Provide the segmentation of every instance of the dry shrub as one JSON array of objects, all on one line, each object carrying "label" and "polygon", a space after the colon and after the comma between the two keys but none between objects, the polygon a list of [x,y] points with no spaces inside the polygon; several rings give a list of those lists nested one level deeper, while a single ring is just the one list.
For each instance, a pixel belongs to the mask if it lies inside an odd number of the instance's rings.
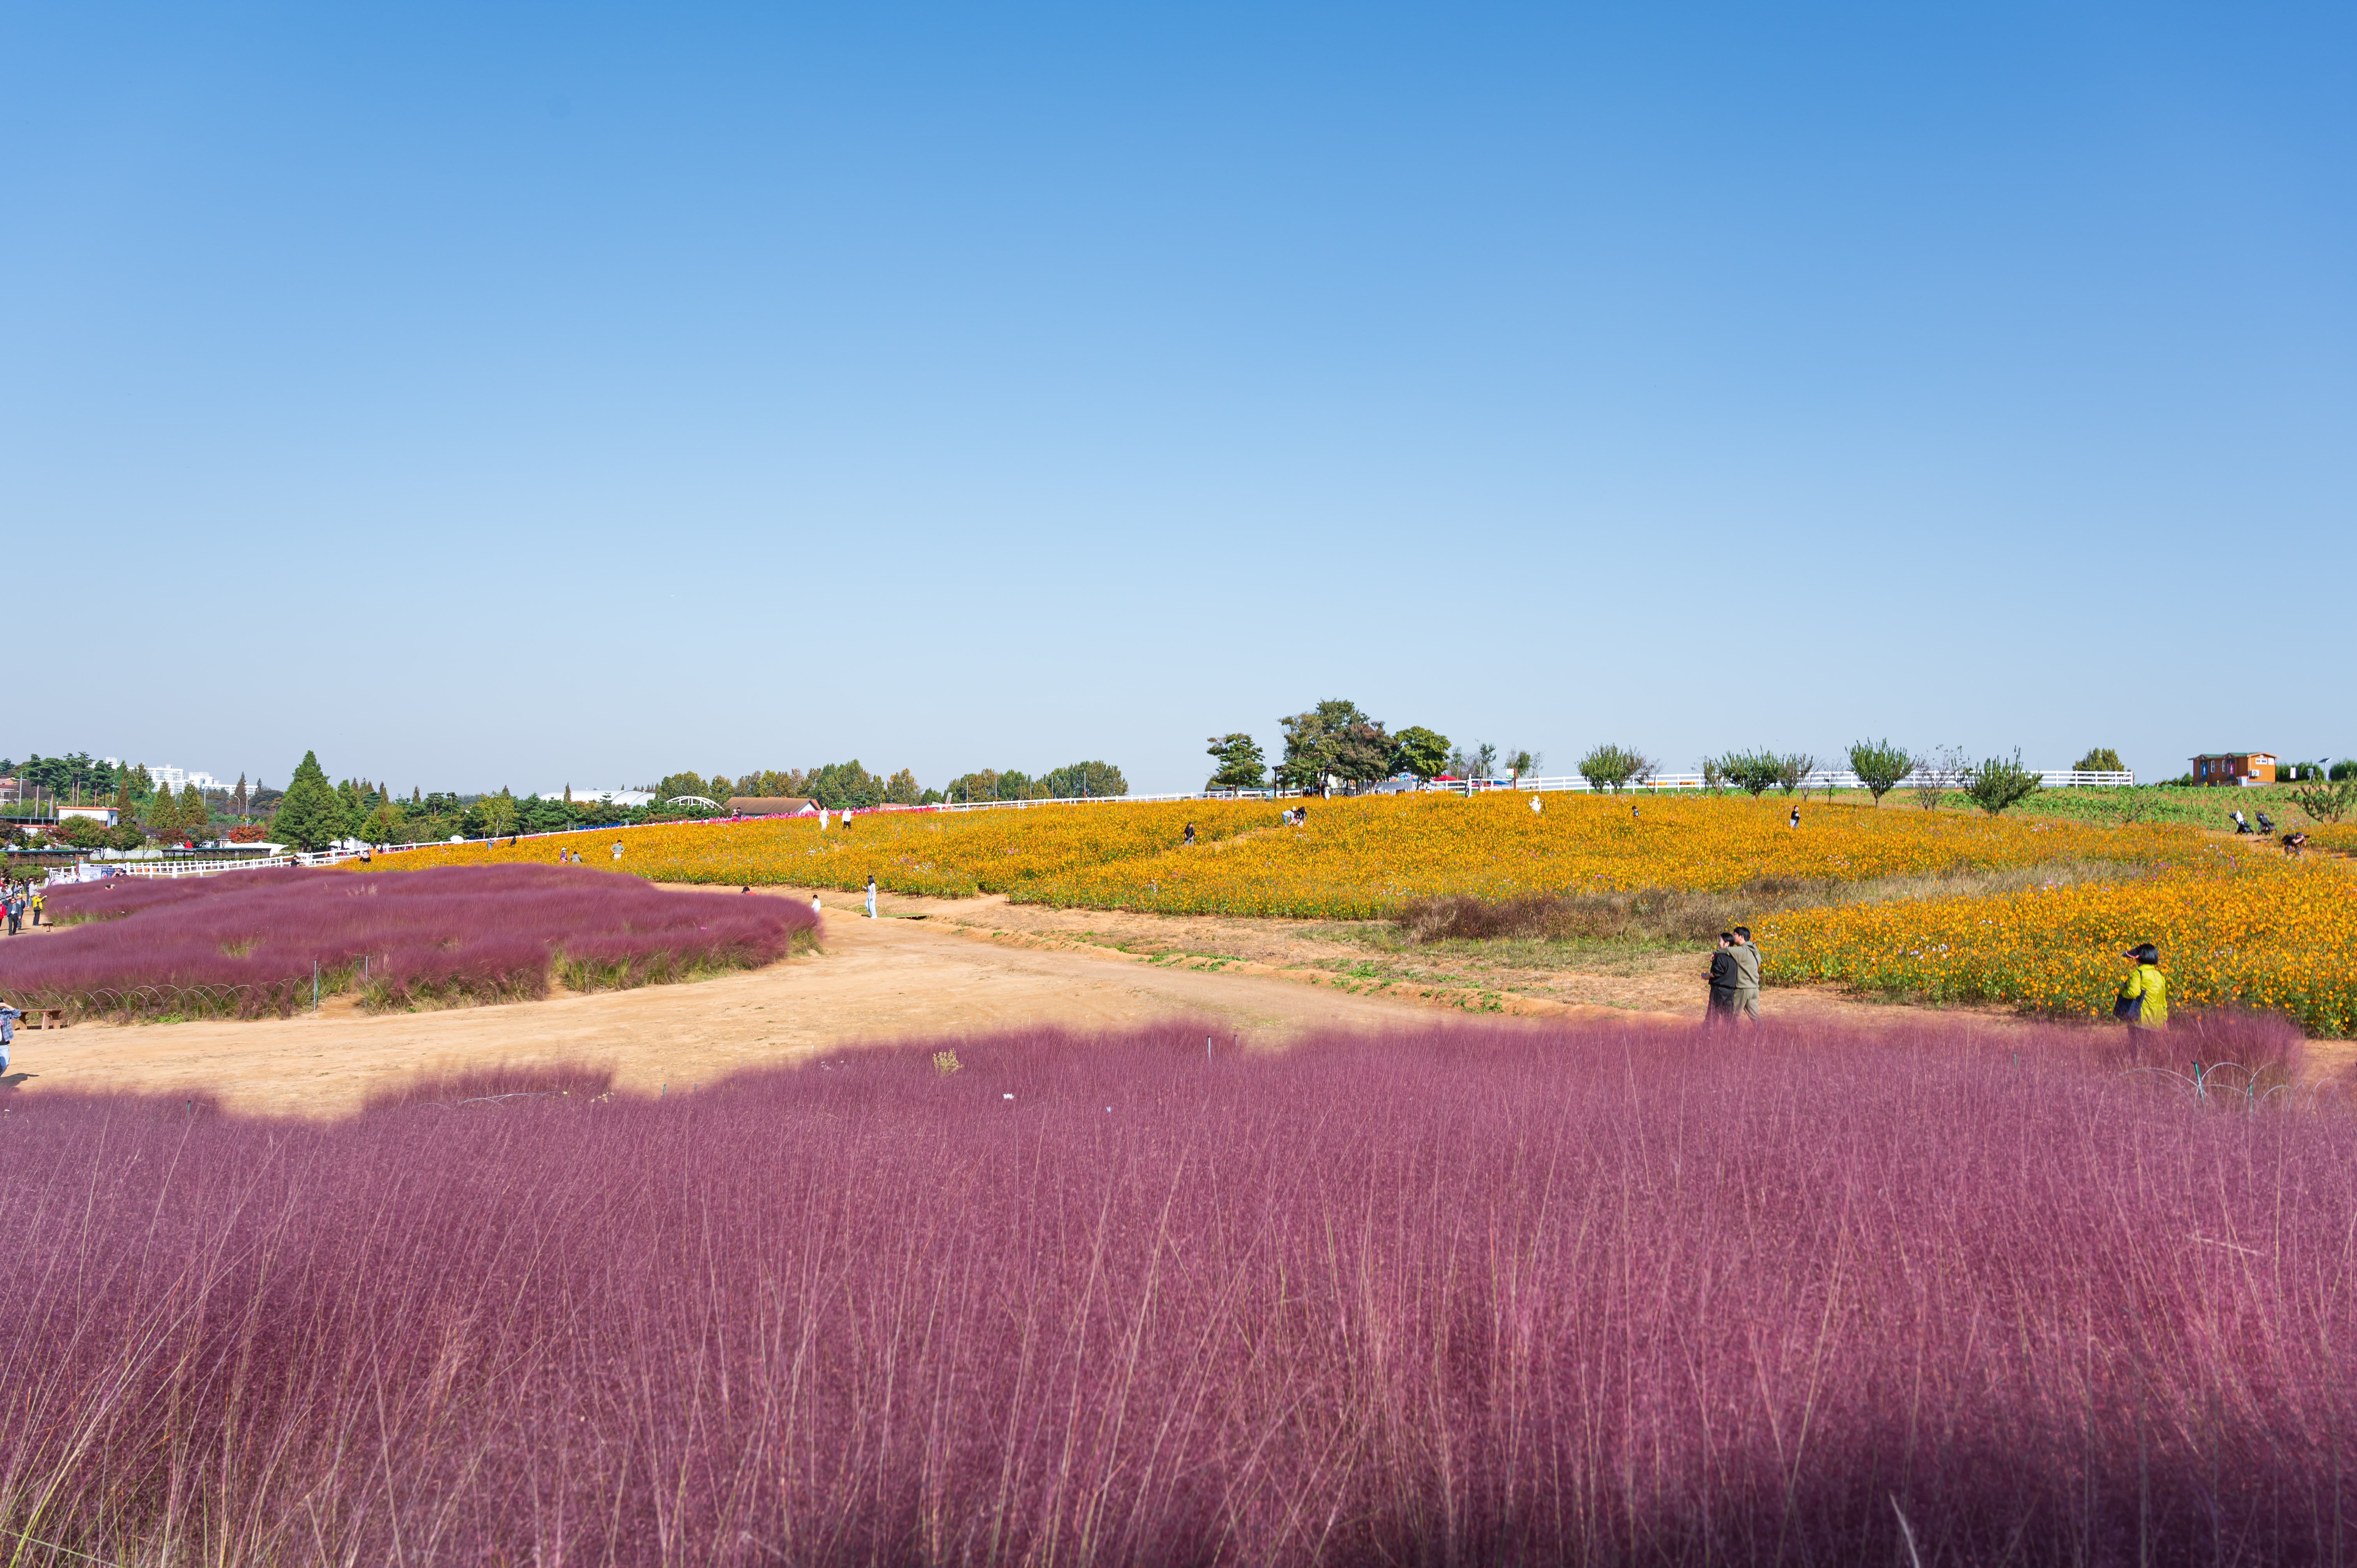
[{"label": "dry shrub", "polygon": [[1514,940],[1711,942],[1719,932],[1781,910],[1853,904],[1882,904],[1932,897],[1996,893],[2086,881],[2116,879],[2129,872],[2111,863],[2063,861],[1994,870],[1967,869],[1857,881],[1784,875],[1757,875],[1733,890],[1695,891],[1658,887],[1488,900],[1468,896],[1426,898],[1408,903],[1396,922],[1412,941]]}]

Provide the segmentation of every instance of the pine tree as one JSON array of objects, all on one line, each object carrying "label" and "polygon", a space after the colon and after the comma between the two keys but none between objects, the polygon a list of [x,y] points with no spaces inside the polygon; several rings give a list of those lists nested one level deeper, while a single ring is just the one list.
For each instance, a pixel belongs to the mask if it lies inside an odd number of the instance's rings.
[{"label": "pine tree", "polygon": [[242,772],[230,803],[231,813],[242,819],[248,815],[249,796],[245,776]]},{"label": "pine tree", "polygon": [[182,834],[193,843],[210,837],[210,810],[200,789],[191,781],[183,786],[179,804],[179,825]]},{"label": "pine tree", "polygon": [[313,752],[308,751],[279,801],[273,830],[281,841],[307,851],[318,851],[346,834],[350,824],[347,803],[321,769]]}]

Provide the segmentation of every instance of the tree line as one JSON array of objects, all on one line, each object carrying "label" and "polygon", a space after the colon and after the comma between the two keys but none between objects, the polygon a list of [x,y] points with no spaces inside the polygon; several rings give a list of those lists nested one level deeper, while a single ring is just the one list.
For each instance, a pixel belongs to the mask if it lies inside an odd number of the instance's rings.
[{"label": "tree line", "polygon": [[[1496,747],[1482,742],[1469,754],[1436,731],[1419,725],[1393,732],[1353,702],[1333,699],[1282,719],[1285,754],[1272,769],[1257,739],[1244,731],[1209,737],[1207,751],[1214,763],[1206,789],[1319,789],[1329,783],[1351,790],[1383,779],[1453,778],[1477,780],[1533,775],[1542,762],[1537,754],[1521,749],[1501,761]],[[2040,789],[2040,774],[2023,764],[2018,747],[2010,757],[1971,758],[1958,746],[1915,751],[1885,739],[1856,741],[1847,751],[1848,766],[1876,804],[1902,783],[1910,783],[1921,807],[1933,810],[1953,791],[1994,815],[2018,804]],[[1760,749],[1729,751],[1702,759],[1702,788],[1713,795],[1738,789],[1756,799],[1772,788],[1788,796],[1806,790],[1822,765],[1813,754]],[[1660,774],[1659,762],[1633,747],[1607,742],[1589,748],[1576,766],[1592,790],[1616,792],[1642,788]],[[2122,770],[2115,751],[2097,747],[2075,765],[2081,770]]]},{"label": "tree line", "polygon": [[1076,762],[1034,776],[1018,769],[980,769],[960,775],[941,788],[920,788],[911,770],[904,768],[886,778],[869,772],[856,760],[805,769],[759,770],[733,779],[717,773],[705,779],[692,772],[673,773],[648,789],[661,800],[696,795],[724,805],[731,796],[759,798],[808,798],[831,810],[863,809],[884,805],[917,806],[979,801],[1126,796],[1130,789],[1120,768],[1102,760]]},{"label": "tree line", "polygon": [[1207,749],[1215,765],[1205,787],[1210,789],[1276,788],[1306,790],[1333,785],[1352,789],[1381,780],[1406,776],[1427,781],[1441,777],[1479,779],[1532,774],[1542,763],[1538,754],[1520,748],[1501,757],[1498,746],[1480,741],[1470,752],[1427,726],[1411,725],[1394,732],[1351,700],[1329,700],[1282,719],[1285,754],[1272,768],[1259,742],[1247,731],[1210,737]]}]

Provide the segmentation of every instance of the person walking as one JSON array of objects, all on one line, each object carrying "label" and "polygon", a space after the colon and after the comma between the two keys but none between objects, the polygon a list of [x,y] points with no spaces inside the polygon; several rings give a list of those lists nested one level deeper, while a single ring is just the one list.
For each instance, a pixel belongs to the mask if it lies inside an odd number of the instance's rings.
[{"label": "person walking", "polygon": [[[32,926],[37,929],[40,925],[45,894],[43,886],[37,886],[32,888],[29,902]],[[2306,835],[2298,835],[2304,843]]]},{"label": "person walking", "polygon": [[2167,983],[2158,967],[2159,956],[2154,944],[2146,941],[2121,954],[2135,966],[2115,998],[2114,1017],[2126,1024],[2132,1035],[2137,1031],[2165,1031],[2168,1018]]},{"label": "person walking", "polygon": [[7,933],[12,936],[20,934],[24,901],[20,893],[11,890],[5,900],[5,907],[6,917]]},{"label": "person walking", "polygon": [[877,884],[871,873],[867,875],[866,883],[866,917],[872,920],[877,918]]},{"label": "person walking", "polygon": [[1760,1004],[1761,957],[1748,928],[1737,925],[1730,934],[1736,940],[1730,952],[1737,971],[1732,1010],[1733,1015],[1757,1024],[1760,1019]]},{"label": "person walking", "polygon": [[0,1001],[0,1076],[5,1076],[8,1069],[15,1022],[21,1015],[20,1011]]},{"label": "person walking", "polygon": [[811,900],[811,909],[814,916],[820,915],[822,908],[820,897],[814,893]]},{"label": "person walking", "polygon": [[1719,933],[1717,948],[1711,956],[1706,1020],[1706,1026],[1717,1026],[1732,1023],[1735,1014],[1738,969],[1733,951],[1735,940],[1731,932]]},{"label": "person walking", "polygon": [[1792,829],[1797,829],[1800,824],[1800,815],[1796,805],[1792,809],[1788,823],[1788,827]]}]

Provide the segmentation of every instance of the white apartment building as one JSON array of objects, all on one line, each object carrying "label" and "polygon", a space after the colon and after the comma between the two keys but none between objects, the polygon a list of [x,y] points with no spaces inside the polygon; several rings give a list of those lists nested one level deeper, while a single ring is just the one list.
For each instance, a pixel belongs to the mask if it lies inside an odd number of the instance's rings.
[{"label": "white apartment building", "polygon": [[[178,791],[192,782],[200,791],[222,789],[230,787],[214,776],[200,770],[187,770],[169,765],[148,767],[151,781],[159,789],[167,788]],[[107,759],[112,765],[114,759]]]}]

